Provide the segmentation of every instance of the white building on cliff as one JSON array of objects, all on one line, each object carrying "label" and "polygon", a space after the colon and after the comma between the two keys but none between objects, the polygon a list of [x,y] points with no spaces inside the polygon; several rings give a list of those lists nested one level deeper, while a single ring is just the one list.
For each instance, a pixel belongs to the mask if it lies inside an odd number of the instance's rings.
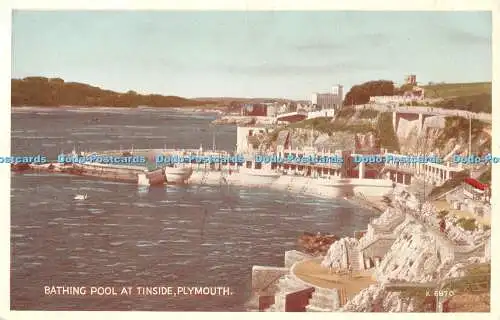
[{"label": "white building on cliff", "polygon": [[338,110],[342,107],[343,103],[343,85],[336,85],[332,87],[332,93],[313,93],[311,99],[311,103],[321,110],[327,109],[331,109]]}]

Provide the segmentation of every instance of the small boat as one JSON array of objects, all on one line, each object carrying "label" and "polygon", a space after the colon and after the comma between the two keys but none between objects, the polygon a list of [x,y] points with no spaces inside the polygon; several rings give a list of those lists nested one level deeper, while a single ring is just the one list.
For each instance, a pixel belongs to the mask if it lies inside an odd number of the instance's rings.
[{"label": "small boat", "polygon": [[87,194],[82,195],[80,194],[79,194],[75,196],[74,199],[75,200],[86,200],[87,198]]},{"label": "small boat", "polygon": [[244,181],[245,185],[265,185],[270,184],[280,178],[281,173],[271,169],[266,164],[266,167],[256,168],[253,164],[251,168],[243,167],[239,170],[241,180]]},{"label": "small boat", "polygon": [[193,169],[188,167],[177,167],[172,165],[170,166],[166,166],[163,168],[165,177],[168,184],[181,184],[183,183],[190,178],[193,172]]}]

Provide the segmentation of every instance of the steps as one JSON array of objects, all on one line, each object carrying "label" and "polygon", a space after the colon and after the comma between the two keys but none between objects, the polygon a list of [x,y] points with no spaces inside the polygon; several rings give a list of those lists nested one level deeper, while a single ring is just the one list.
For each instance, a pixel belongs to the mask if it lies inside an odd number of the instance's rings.
[{"label": "steps", "polygon": [[348,252],[349,256],[349,262],[351,265],[353,271],[358,271],[363,269],[360,261],[360,257],[361,253],[358,247],[354,247],[349,249],[351,250]]},{"label": "steps", "polygon": [[398,238],[396,236],[389,234],[385,234],[387,235],[377,235],[370,239],[364,242],[359,246],[358,247],[359,250],[364,250],[366,249],[380,240],[389,240],[394,241]]},{"label": "steps", "polygon": [[336,310],[340,308],[340,301],[338,292],[336,289],[316,288],[313,293],[308,306],[306,306],[306,312],[330,312]]}]

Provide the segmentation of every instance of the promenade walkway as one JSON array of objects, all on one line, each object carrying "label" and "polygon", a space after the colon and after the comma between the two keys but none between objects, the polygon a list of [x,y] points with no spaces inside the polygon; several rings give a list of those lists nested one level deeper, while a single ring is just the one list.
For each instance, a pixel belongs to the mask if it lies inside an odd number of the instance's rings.
[{"label": "promenade walkway", "polygon": [[380,104],[366,104],[354,106],[355,109],[360,111],[363,110],[374,110],[384,112],[410,113],[415,114],[421,114],[429,116],[457,116],[465,118],[469,118],[483,121],[491,123],[492,119],[492,115],[485,113],[479,113],[462,110],[454,109],[445,109],[432,106],[399,106]]},{"label": "promenade walkway", "polygon": [[450,215],[454,215],[460,218],[472,218],[476,220],[481,224],[490,226],[491,224],[491,220],[490,216],[484,216],[482,217],[475,214],[471,212],[452,208],[448,203],[446,200],[436,200],[431,202],[436,208],[438,211],[444,210],[448,211]]},{"label": "promenade walkway", "polygon": [[371,270],[353,271],[351,275],[347,272],[341,274],[337,274],[334,272],[330,272],[330,270],[321,266],[321,261],[314,259],[312,260],[308,260],[297,263],[293,270],[293,273],[297,278],[314,286],[329,289],[340,289],[344,288],[348,299],[352,298],[363,289],[377,282],[373,278]]}]

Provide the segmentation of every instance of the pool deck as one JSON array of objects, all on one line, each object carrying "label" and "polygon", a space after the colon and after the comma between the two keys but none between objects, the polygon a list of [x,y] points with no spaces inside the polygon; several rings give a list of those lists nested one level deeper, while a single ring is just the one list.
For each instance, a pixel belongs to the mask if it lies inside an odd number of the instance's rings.
[{"label": "pool deck", "polygon": [[349,300],[361,291],[373,284],[376,284],[376,280],[373,277],[372,270],[360,271],[353,271],[351,277],[347,273],[343,274],[339,274],[333,273],[327,268],[322,267],[318,259],[313,259],[300,262],[296,264],[293,270],[294,275],[301,280],[310,284],[313,286],[330,289],[340,289],[344,287]]}]

